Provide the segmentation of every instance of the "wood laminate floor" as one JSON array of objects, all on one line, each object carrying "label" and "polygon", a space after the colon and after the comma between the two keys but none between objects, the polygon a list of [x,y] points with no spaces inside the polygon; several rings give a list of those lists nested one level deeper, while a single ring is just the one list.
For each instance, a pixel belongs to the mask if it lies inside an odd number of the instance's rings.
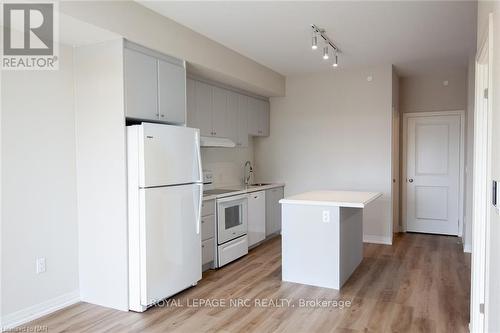
[{"label": "wood laminate floor", "polygon": [[[364,260],[340,292],[333,290],[285,282],[281,282],[281,238],[273,239],[253,250],[245,257],[219,270],[206,272],[198,285],[172,298],[176,303],[150,309],[144,313],[121,312],[85,303],[77,304],[23,326],[42,325],[50,332],[284,332],[467,332],[469,316],[470,256],[464,253],[457,237],[411,234],[397,235],[393,246],[364,244]],[[335,307],[334,301],[325,307],[315,303],[305,307],[300,306],[305,300],[314,302],[318,300],[353,302],[350,307]],[[231,299],[242,304],[230,304]]]}]

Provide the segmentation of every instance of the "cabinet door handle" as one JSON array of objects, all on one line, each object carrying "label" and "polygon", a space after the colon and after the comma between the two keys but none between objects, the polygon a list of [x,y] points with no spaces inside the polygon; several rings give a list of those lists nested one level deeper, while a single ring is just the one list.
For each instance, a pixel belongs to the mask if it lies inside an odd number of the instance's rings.
[{"label": "cabinet door handle", "polygon": [[161,115],[162,119],[164,116],[162,113]]}]

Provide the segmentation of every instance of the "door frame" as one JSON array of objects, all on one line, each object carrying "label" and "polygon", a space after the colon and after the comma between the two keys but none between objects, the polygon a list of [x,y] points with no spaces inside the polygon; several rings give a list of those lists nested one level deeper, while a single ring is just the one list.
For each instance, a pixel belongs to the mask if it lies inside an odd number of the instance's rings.
[{"label": "door frame", "polygon": [[475,64],[475,98],[474,121],[474,147],[473,192],[472,231],[471,291],[470,312],[470,332],[488,332],[489,301],[487,296],[489,291],[489,251],[490,245],[489,230],[490,220],[491,176],[491,118],[493,106],[491,97],[487,99],[486,108],[483,99],[483,92],[486,87],[490,93],[492,91],[493,73],[493,14],[489,13],[488,24],[485,34],[482,38],[477,52]]},{"label": "door frame", "polygon": [[456,115],[460,116],[460,128],[459,151],[459,158],[460,162],[459,171],[459,197],[458,214],[459,220],[458,233],[457,237],[462,237],[463,233],[464,207],[464,184],[465,174],[464,170],[465,156],[465,110],[454,110],[450,111],[443,111],[421,112],[403,113],[403,129],[402,166],[402,175],[401,182],[402,198],[401,202],[402,212],[401,216],[403,233],[407,231],[407,217],[406,213],[407,205],[407,192],[406,188],[407,178],[407,146],[408,142],[407,138],[408,126],[408,119],[411,118],[423,117],[442,116]]},{"label": "door frame", "polygon": [[392,164],[391,169],[392,176],[391,183],[392,199],[391,203],[392,207],[392,219],[393,217],[391,235],[395,233],[399,233],[401,229],[401,220],[400,216],[401,206],[401,177],[400,173],[401,169],[401,150],[400,146],[401,128],[401,115],[397,107],[392,106],[392,144],[391,149],[392,153],[391,160]]}]

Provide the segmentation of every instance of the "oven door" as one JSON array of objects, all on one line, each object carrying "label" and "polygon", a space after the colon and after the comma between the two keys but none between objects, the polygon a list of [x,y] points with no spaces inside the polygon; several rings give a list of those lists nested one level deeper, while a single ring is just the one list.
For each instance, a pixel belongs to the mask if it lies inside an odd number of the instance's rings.
[{"label": "oven door", "polygon": [[218,238],[218,244],[222,244],[229,241],[246,234],[247,232],[247,215],[248,203],[246,195],[239,196],[234,196],[225,198],[217,199],[217,216]]}]

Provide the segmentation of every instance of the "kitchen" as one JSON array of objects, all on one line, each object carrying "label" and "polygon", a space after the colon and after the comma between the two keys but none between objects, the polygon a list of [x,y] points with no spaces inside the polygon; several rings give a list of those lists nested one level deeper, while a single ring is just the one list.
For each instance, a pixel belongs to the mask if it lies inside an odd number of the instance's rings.
[{"label": "kitchen", "polygon": [[247,254],[248,250],[279,234],[281,229],[281,210],[279,201],[284,195],[284,183],[254,184],[253,167],[250,159],[238,167],[243,171],[243,177],[230,178],[231,174],[220,170],[217,163],[211,165],[215,170],[208,170],[202,159],[211,153],[210,149],[223,150],[244,149],[251,145],[251,136],[269,136],[269,101],[262,97],[251,96],[227,87],[187,77],[185,62],[124,40],[123,45],[125,112],[127,126],[129,246],[129,304],[131,310],[142,312],[159,301],[171,297],[184,289],[197,284],[203,270],[220,268]]},{"label": "kitchen", "polygon": [[[127,40],[119,40],[80,48],[77,60],[83,65],[112,45],[114,51],[123,55],[123,74],[125,105],[125,121],[127,125],[128,257],[129,310],[143,312],[156,303],[197,284],[202,277],[202,270],[218,269],[248,254],[248,250],[280,234],[282,219],[280,202],[284,197],[285,184],[275,180],[268,183],[254,183],[254,169],[250,160],[231,166],[239,170],[240,177],[230,178],[231,173],[221,173],[217,163],[209,164],[213,171],[204,166],[202,155],[209,156],[212,150],[244,149],[252,144],[252,136],[269,136],[269,101],[216,84],[187,77],[185,61],[151,50]],[[362,232],[361,219],[355,224],[360,226],[349,239],[356,249],[357,256],[347,273],[341,271],[342,261],[331,269],[345,275],[341,283],[334,283],[338,290],[361,262]],[[300,250],[307,242],[302,234],[290,244],[284,239],[283,249],[290,247]],[[361,208],[381,195],[372,192],[369,199],[363,199],[359,207],[354,199],[353,207]],[[303,271],[303,257],[296,255],[294,268]],[[343,228],[326,231],[343,239]],[[349,199],[349,192],[338,192],[337,196]],[[88,92],[95,87],[84,85],[84,94]],[[332,249],[332,253],[353,249]],[[325,280],[333,280],[326,273]]]}]

